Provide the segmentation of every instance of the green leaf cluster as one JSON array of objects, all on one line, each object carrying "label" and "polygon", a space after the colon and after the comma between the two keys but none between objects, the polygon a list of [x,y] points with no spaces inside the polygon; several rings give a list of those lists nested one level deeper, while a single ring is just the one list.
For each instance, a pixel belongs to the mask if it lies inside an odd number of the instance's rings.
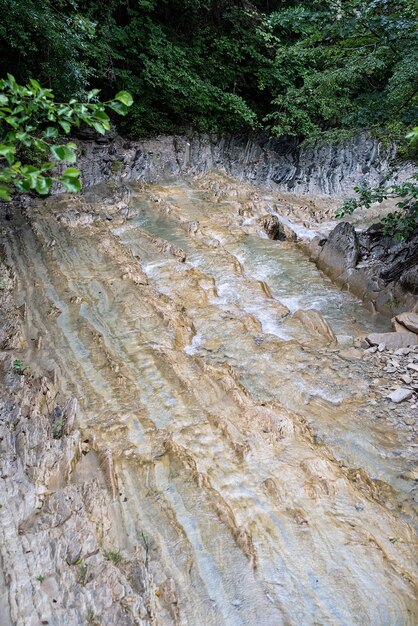
[{"label": "green leaf cluster", "polygon": [[358,196],[347,200],[338,210],[335,215],[339,219],[351,214],[359,208],[369,208],[376,203],[381,203],[386,200],[396,200],[395,205],[398,210],[392,211],[385,216],[381,220],[384,225],[384,233],[393,237],[398,240],[408,239],[416,230],[418,225],[418,175],[405,182],[394,185],[387,185],[383,184],[373,188],[366,185],[354,189]]},{"label": "green leaf cluster", "polygon": [[77,147],[74,142],[65,140],[65,135],[69,135],[72,129],[83,124],[93,127],[98,133],[103,134],[110,129],[110,118],[105,108],[124,116],[133,102],[132,96],[126,91],[119,91],[113,99],[105,102],[99,102],[97,98],[99,91],[95,89],[87,92],[84,101],[79,102],[73,98],[66,103],[56,102],[52,90],[42,87],[37,80],[31,78],[27,85],[19,85],[13,75],[8,74],[6,79],[0,79],[0,200],[10,200],[13,188],[20,192],[29,192],[34,191],[41,195],[48,195],[55,180],[59,181],[68,192],[76,192],[81,189],[80,172],[74,167],[67,167],[59,177],[52,176],[53,169],[57,162],[75,164],[77,157]]}]

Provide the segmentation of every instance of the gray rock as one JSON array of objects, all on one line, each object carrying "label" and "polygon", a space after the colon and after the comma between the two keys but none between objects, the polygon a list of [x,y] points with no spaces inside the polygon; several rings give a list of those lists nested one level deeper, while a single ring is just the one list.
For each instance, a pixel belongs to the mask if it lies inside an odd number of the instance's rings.
[{"label": "gray rock", "polygon": [[407,332],[398,333],[396,332],[391,332],[387,333],[372,333],[366,336],[366,340],[371,346],[385,344],[386,348],[393,350],[395,350],[413,345],[418,345],[418,337],[415,333]]},{"label": "gray rock", "polygon": [[395,319],[399,324],[410,331],[418,334],[418,314],[413,312],[406,312],[396,316]]},{"label": "gray rock", "polygon": [[[154,180],[163,176],[177,177],[189,173],[193,174],[207,172],[215,168],[222,168],[231,176],[249,181],[253,184],[272,187],[277,190],[326,195],[352,195],[352,188],[367,181],[371,185],[380,183],[383,175],[389,173],[396,150],[394,144],[383,150],[380,142],[364,133],[341,144],[312,146],[308,148],[301,148],[296,139],[269,138],[267,134],[259,133],[251,136],[247,134],[224,136],[195,135],[192,139],[184,136],[162,136],[148,140],[127,142],[122,138],[105,136],[103,143],[85,138],[82,152],[77,165],[81,169],[85,186],[93,185],[110,179],[125,180]],[[404,166],[401,172],[396,173],[396,180],[407,179],[412,172],[412,166]],[[114,162],[119,164],[119,172],[115,174]]]},{"label": "gray rock", "polygon": [[403,374],[405,375],[401,375],[401,377],[400,377],[403,383],[404,382],[406,384],[410,384],[412,381],[412,377],[407,374]]},{"label": "gray rock", "polygon": [[394,403],[398,404],[412,397],[412,393],[413,393],[411,389],[402,388],[398,388],[386,396],[389,399]]},{"label": "gray rock", "polygon": [[353,226],[347,222],[343,222],[335,227],[331,232],[319,256],[317,263],[319,268],[328,274],[333,280],[345,282],[346,274],[356,266],[359,256],[359,244],[357,236]]},{"label": "gray rock", "polygon": [[407,369],[409,369],[415,372],[418,372],[418,364],[413,363],[409,363],[407,366]]}]

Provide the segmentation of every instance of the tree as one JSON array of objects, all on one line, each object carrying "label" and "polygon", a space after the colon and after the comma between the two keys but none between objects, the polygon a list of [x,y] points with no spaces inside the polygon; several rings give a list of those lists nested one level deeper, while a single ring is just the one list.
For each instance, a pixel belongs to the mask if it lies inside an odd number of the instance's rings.
[{"label": "tree", "polygon": [[67,100],[72,95],[81,101],[92,87],[100,88],[105,99],[118,90],[126,89],[136,98],[129,117],[120,121],[121,130],[130,137],[190,131],[246,132],[263,129],[276,136],[291,135],[301,139],[333,141],[366,130],[386,140],[403,139],[407,128],[415,124],[418,110],[418,35],[416,27],[416,0],[254,0],[106,0],[0,0],[0,55],[3,64],[23,85],[33,76],[53,90],[59,100]]},{"label": "tree", "polygon": [[81,190],[80,173],[76,167],[69,167],[57,178],[52,175],[54,167],[58,162],[75,163],[77,146],[71,141],[63,142],[63,135],[69,135],[73,127],[78,127],[83,123],[94,128],[98,133],[103,134],[110,129],[110,119],[106,109],[125,116],[133,102],[131,95],[125,91],[118,92],[112,101],[100,102],[96,99],[100,90],[94,89],[87,93],[86,100],[82,102],[72,99],[65,103],[55,102],[53,92],[49,89],[42,88],[38,81],[31,79],[26,86],[19,85],[10,73],[6,79],[0,80],[0,200],[10,200],[13,187],[20,192],[28,192],[33,190],[42,195],[48,194],[54,181],[58,180],[70,193]]}]

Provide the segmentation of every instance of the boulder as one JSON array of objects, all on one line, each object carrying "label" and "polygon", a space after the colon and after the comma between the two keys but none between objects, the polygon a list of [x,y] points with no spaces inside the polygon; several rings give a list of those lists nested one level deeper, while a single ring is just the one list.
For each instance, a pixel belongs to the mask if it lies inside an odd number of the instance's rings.
[{"label": "boulder", "polygon": [[270,239],[296,241],[297,239],[296,233],[293,231],[291,227],[281,222],[279,218],[275,215],[268,214],[261,218],[261,225],[263,229],[267,235]]},{"label": "boulder", "polygon": [[307,310],[298,310],[293,314],[292,319],[299,321],[308,332],[310,334],[319,335],[326,339],[329,343],[336,343],[337,339],[333,330],[329,324],[317,310],[313,309]]},{"label": "boulder", "polygon": [[414,294],[418,294],[418,264],[408,269],[403,272],[400,278],[400,284],[405,290],[410,292]]},{"label": "boulder", "polygon": [[396,322],[414,333],[418,334],[418,313],[410,312],[406,312],[395,316],[394,320]]},{"label": "boulder", "polygon": [[409,330],[401,323],[397,321],[396,317],[393,317],[391,321],[393,331],[398,332],[409,332]]},{"label": "boulder", "polygon": [[385,347],[390,350],[396,350],[400,348],[405,348],[409,346],[413,346],[418,345],[418,335],[408,331],[406,332],[372,333],[366,336],[366,341],[372,346],[376,345],[378,346],[384,344]]},{"label": "boulder", "polygon": [[388,400],[389,399],[395,403],[399,403],[412,397],[412,391],[411,389],[403,388],[399,388],[387,395]]},{"label": "boulder", "polygon": [[261,219],[261,224],[263,229],[267,235],[271,239],[276,239],[279,233],[280,229],[280,222],[277,216],[268,214]]},{"label": "boulder", "polygon": [[337,225],[331,232],[319,255],[318,262],[318,266],[333,279],[337,279],[345,275],[351,270],[355,268],[359,258],[359,243],[357,235],[353,226],[346,221]]}]

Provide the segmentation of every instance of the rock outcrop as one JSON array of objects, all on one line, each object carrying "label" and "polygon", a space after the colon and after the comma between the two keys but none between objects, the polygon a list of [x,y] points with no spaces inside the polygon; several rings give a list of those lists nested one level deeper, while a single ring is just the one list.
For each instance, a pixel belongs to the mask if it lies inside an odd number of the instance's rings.
[{"label": "rock outcrop", "polygon": [[[221,137],[214,135],[196,135],[190,138],[164,136],[142,141],[131,141],[110,134],[99,141],[82,140],[81,145],[81,156],[78,163],[86,185],[93,185],[109,179],[154,181],[161,178],[202,173],[215,169],[221,169],[237,179],[278,190],[321,195],[345,195],[352,194],[353,187],[367,182],[372,185],[380,183],[391,171],[391,162],[396,152],[396,147],[385,148],[376,140],[364,134],[342,144],[301,148],[295,139],[274,139],[262,134]],[[412,172],[412,166],[404,165],[400,171],[392,174],[393,181],[406,179]]]},{"label": "rock outcrop", "polygon": [[135,625],[150,626],[155,623],[153,605],[155,593],[142,553],[126,558],[121,549],[118,529],[122,524],[119,507],[109,486],[100,450],[94,450],[94,441],[83,441],[80,432],[75,426],[77,403],[75,397],[65,402],[60,393],[57,381],[32,373],[20,359],[13,359],[13,351],[24,344],[21,319],[11,297],[13,281],[5,267],[0,264],[3,284],[0,301],[0,330],[2,341],[0,356],[0,557],[2,573],[0,577],[0,626],[37,626],[44,624],[59,626],[77,626],[91,624],[131,626]]},{"label": "rock outcrop", "polygon": [[310,245],[312,257],[316,262],[319,268],[341,287],[348,290],[369,304],[371,308],[389,315],[399,313],[416,305],[418,293],[418,231],[408,242],[399,242],[384,234],[380,226],[376,225],[363,232],[358,233],[351,224],[345,222],[337,225],[326,239],[312,241]]}]

